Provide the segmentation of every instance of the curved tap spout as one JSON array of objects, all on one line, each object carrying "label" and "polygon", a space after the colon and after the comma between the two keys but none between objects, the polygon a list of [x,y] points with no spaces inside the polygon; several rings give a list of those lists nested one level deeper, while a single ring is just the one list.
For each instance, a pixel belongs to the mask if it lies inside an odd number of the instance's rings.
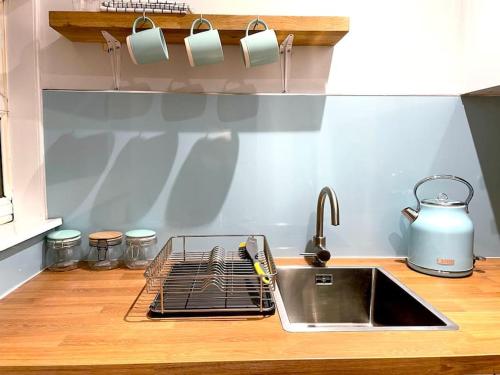
[{"label": "curved tap spout", "polygon": [[326,239],[323,233],[324,207],[326,198],[328,197],[330,202],[331,216],[331,224],[335,226],[339,225],[339,213],[338,200],[334,190],[327,186],[321,190],[318,198],[317,207],[316,229],[316,233],[312,240],[315,251],[301,254],[308,258],[313,258],[312,265],[325,266],[326,262],[330,259],[331,254],[326,248]]},{"label": "curved tap spout", "polygon": [[[327,186],[320,191],[318,198],[317,207],[316,230],[316,235],[313,237],[316,239],[324,239],[323,232],[324,209],[326,197],[330,198],[329,199],[331,212],[331,224],[335,226],[339,225],[339,213],[338,200],[334,190]],[[318,245],[324,245],[324,243],[318,243]]]}]

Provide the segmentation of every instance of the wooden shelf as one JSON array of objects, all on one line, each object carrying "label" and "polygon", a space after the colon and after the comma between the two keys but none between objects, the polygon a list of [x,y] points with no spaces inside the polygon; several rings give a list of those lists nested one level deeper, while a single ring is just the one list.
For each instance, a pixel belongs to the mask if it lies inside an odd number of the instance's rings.
[{"label": "wooden shelf", "polygon": [[[105,42],[100,30],[106,30],[123,43],[131,31],[132,22],[141,14],[134,13],[85,12],[72,11],[49,11],[49,22],[50,26],[68,39],[74,42]],[[290,33],[294,34],[294,45],[313,46],[334,46],[349,30],[349,17],[299,16],[260,16],[270,28],[274,29],[280,42]],[[244,37],[246,25],[257,16],[254,15],[203,15],[210,20],[214,28],[219,30],[223,44],[238,45],[240,38]],[[197,14],[182,15],[172,14],[151,14],[150,16],[157,26],[163,29],[168,43],[178,44],[183,43],[183,39],[189,34],[191,25]]]}]

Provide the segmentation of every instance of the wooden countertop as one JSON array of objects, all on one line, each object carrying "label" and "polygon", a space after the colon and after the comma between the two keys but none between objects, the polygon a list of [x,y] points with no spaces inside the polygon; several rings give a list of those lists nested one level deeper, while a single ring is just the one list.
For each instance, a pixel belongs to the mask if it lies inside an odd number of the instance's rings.
[{"label": "wooden countertop", "polygon": [[[145,318],[147,303],[133,303],[145,284],[141,271],[124,270],[102,271],[76,270],[64,273],[43,272],[0,302],[0,373],[93,373],[122,373],[152,374],[168,368],[170,374],[232,373],[261,374],[279,373],[344,374],[368,374],[390,372],[394,374],[491,374],[500,371],[500,259],[491,259],[479,263],[476,271],[470,278],[451,280],[422,275],[409,270],[399,259],[333,259],[332,265],[373,265],[382,266],[460,326],[459,331],[397,331],[375,332],[288,333],[282,330],[278,315],[263,319],[224,320],[152,321]],[[283,259],[279,263],[296,263],[300,260]]]}]

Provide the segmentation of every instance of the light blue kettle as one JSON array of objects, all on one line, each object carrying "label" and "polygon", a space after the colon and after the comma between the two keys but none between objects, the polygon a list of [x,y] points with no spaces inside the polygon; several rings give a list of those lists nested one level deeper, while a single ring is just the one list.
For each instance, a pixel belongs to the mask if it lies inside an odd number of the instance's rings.
[{"label": "light blue kettle", "polygon": [[[408,240],[408,258],[407,263],[410,268],[420,272],[432,275],[446,277],[465,277],[472,273],[475,259],[473,253],[474,231],[473,223],[469,216],[469,205],[474,193],[472,185],[462,178],[450,175],[434,175],[421,180],[414,186],[414,194],[417,201],[416,211],[409,207],[402,210],[402,214],[410,221]],[[418,188],[426,182],[438,179],[447,179],[463,183],[468,187],[469,193],[465,202],[449,200],[445,193],[440,193],[437,198],[419,200],[417,193]]]}]

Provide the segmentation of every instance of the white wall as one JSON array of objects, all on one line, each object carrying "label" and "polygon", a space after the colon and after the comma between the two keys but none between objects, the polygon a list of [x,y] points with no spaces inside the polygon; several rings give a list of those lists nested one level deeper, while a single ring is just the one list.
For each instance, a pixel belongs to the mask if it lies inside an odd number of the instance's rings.
[{"label": "white wall", "polygon": [[[364,95],[406,94],[437,95],[457,94],[461,92],[462,12],[462,0],[331,0],[306,3],[298,0],[213,1],[189,0],[194,12],[235,14],[332,15],[349,16],[351,20],[351,31],[332,49],[328,47],[300,47],[295,50],[290,88],[293,92]],[[122,52],[123,89],[198,92],[279,92],[281,86],[279,64],[247,70],[242,65],[239,47],[224,47],[226,61],[221,65],[190,69],[183,46],[171,46],[171,61],[149,66],[133,66],[125,48]],[[108,58],[100,45],[71,43],[48,26],[48,10],[71,10],[71,0],[39,0],[41,82],[42,88],[89,89],[108,89],[112,87],[111,71]]]},{"label": "white wall", "polygon": [[45,267],[44,256],[44,235],[36,237],[12,247],[0,253],[0,299],[1,299],[27,281],[38,274]]},{"label": "white wall", "polygon": [[46,210],[45,187],[43,156],[43,135],[41,119],[41,108],[36,31],[38,18],[37,3],[30,0],[13,1],[9,0],[6,5],[8,97],[8,120],[12,185],[15,221],[29,227],[46,219]]},{"label": "white wall", "polygon": [[6,110],[7,106],[6,96],[7,94],[7,79],[6,58],[6,46],[5,23],[6,18],[4,11],[5,6],[4,3],[0,2],[0,96],[1,94],[0,103],[0,111]]},{"label": "white wall", "polygon": [[465,59],[464,82],[464,88],[463,92],[470,92],[500,85],[500,1],[496,0],[464,0],[464,55]]}]

